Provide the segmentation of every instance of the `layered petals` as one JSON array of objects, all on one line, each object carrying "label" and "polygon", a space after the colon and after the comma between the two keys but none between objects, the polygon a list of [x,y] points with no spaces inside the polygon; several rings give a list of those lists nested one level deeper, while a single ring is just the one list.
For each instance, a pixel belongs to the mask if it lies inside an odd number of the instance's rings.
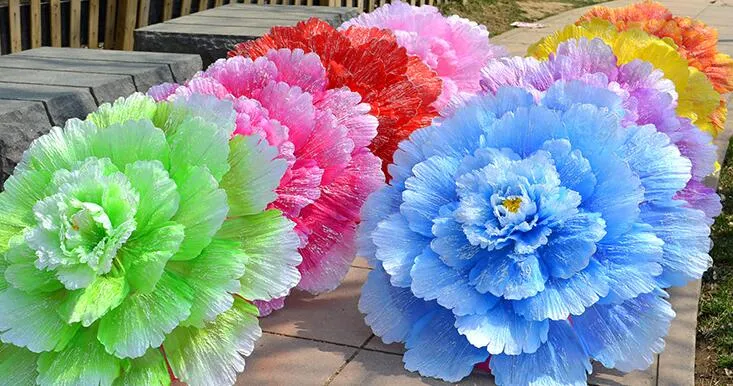
[{"label": "layered petals", "polygon": [[254,41],[239,43],[229,53],[230,57],[242,56],[254,59],[265,56],[272,50],[284,49],[299,50],[318,55],[326,72],[328,89],[346,87],[360,95],[364,102],[371,106],[371,112],[379,121],[378,131],[369,148],[380,158],[385,172],[400,141],[408,137],[416,129],[427,126],[437,114],[435,103],[442,91],[442,81],[434,71],[416,56],[409,55],[399,44],[397,37],[389,31],[353,26],[343,31],[338,31],[327,23],[317,19],[311,19],[291,27],[275,27],[266,35]]},{"label": "layered petals", "polygon": [[[497,74],[484,72],[486,94],[470,99],[439,124],[415,132],[395,156],[395,179],[366,202],[359,246],[375,268],[363,289],[360,307],[373,331],[386,342],[404,342],[407,351],[404,357],[406,369],[453,382],[470,374],[469,365],[487,362],[498,385],[585,385],[593,360],[622,371],[645,369],[660,350],[673,314],[663,289],[698,279],[711,262],[709,232],[712,217],[681,198],[694,175],[693,164],[676,140],[681,124],[673,110],[675,95],[670,83],[646,66],[624,67],[608,61],[614,54],[601,40],[583,40],[563,43],[559,54],[542,63],[534,59],[500,59],[487,67],[502,71]],[[642,101],[653,93],[670,105],[663,114],[627,99],[631,94]]]},{"label": "layered petals", "polygon": [[[288,161],[276,158],[277,151],[256,134],[230,142],[237,118],[231,102],[193,93],[160,104],[140,93],[102,106],[84,121],[72,120],[33,143],[0,195],[0,228],[7,239],[0,249],[0,309],[0,368],[16,374],[10,383],[52,385],[169,384],[175,377],[191,385],[231,384],[243,367],[242,355],[249,355],[259,334],[256,308],[234,297],[245,292],[253,302],[261,293],[284,296],[298,283],[299,241],[293,223],[276,210],[265,210],[275,198],[275,192]],[[272,270],[263,271],[261,254],[265,251]],[[180,350],[189,350],[185,356],[194,363],[180,365]],[[206,346],[206,360],[193,356]],[[218,340],[212,346],[204,337],[214,335]],[[30,362],[20,367],[16,360],[24,358]],[[182,328],[189,335],[176,341]],[[248,185],[249,189],[237,191],[231,188]],[[171,355],[165,355],[169,342]]]},{"label": "layered petals", "polygon": [[449,103],[456,98],[470,96],[479,91],[479,76],[481,68],[488,60],[504,55],[504,48],[489,44],[489,34],[486,27],[455,15],[448,17],[443,16],[434,6],[411,6],[399,0],[384,5],[369,13],[365,13],[342,24],[339,30],[345,30],[352,26],[368,28],[372,27],[390,30],[395,34],[398,44],[406,49],[409,54],[417,56],[441,77],[442,83],[442,90],[439,98],[435,103],[437,109],[442,112]]},{"label": "layered petals", "polygon": [[[300,288],[316,294],[336,288],[345,275],[355,255],[355,231],[359,216],[358,210],[368,195],[379,187],[384,180],[379,159],[366,148],[377,134],[378,120],[374,115],[375,107],[363,102],[361,96],[342,85],[335,88],[329,85],[328,74],[318,55],[299,48],[280,48],[266,51],[252,59],[240,56],[220,60],[184,84],[172,89],[170,85],[158,86],[149,92],[172,101],[193,93],[202,93],[233,102],[237,117],[232,144],[255,133],[266,139],[265,145],[249,144],[244,150],[269,145],[277,147],[278,152],[242,152],[233,156],[235,162],[251,161],[240,169],[246,172],[237,180],[246,182],[238,186],[225,185],[233,194],[259,199],[241,207],[230,205],[234,213],[256,213],[267,207],[278,210],[297,224],[295,229],[300,239],[300,252],[303,258],[299,268]],[[283,306],[282,299],[269,305],[265,302],[288,295],[288,285],[277,288],[266,282],[268,276],[284,271],[293,279],[289,268],[263,258],[258,264],[269,264],[271,267],[251,271],[264,280],[261,288],[244,288],[243,297],[257,300],[265,314]],[[274,196],[257,194],[260,186],[274,187]],[[257,247],[266,251],[275,239],[264,239]],[[282,170],[271,168],[273,159],[281,161]]]}]

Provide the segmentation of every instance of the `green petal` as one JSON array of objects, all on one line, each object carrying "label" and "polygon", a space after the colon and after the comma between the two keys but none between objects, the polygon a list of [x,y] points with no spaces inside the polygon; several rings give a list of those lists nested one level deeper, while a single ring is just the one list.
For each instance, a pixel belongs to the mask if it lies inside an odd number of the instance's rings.
[{"label": "green petal", "polygon": [[220,316],[212,323],[202,329],[191,327],[179,327],[166,339],[164,346],[168,360],[173,371],[177,378],[191,386],[207,386],[230,385],[235,384],[237,373],[244,371],[245,361],[242,356],[249,356],[253,351],[255,342],[261,335],[261,330],[258,324],[258,311],[254,306],[240,299],[236,299],[232,308]]},{"label": "green petal", "polygon": [[240,288],[239,280],[245,272],[247,257],[239,247],[240,242],[214,239],[198,258],[189,261],[169,263],[168,269],[174,270],[181,275],[194,290],[196,294],[191,311],[191,316],[182,324],[192,326],[203,327],[204,323],[212,321],[220,314],[228,310],[233,304],[233,294],[238,292]]},{"label": "green petal", "polygon": [[147,293],[153,291],[164,270],[166,264],[178,250],[184,237],[184,226],[173,222],[170,222],[139,236],[135,236],[123,246],[118,257],[125,268],[127,280],[136,291]]},{"label": "green petal", "polygon": [[105,103],[100,106],[97,111],[88,115],[86,119],[94,123],[100,128],[104,129],[115,124],[120,124],[132,120],[139,120],[143,119],[152,120],[156,113],[157,106],[153,99],[141,93],[135,93],[126,98],[122,97],[116,100],[113,104]]},{"label": "green petal", "polygon": [[170,273],[165,272],[156,286],[155,290],[148,294],[139,292],[132,294],[125,299],[120,306],[107,313],[100,321],[98,337],[109,353],[121,358],[134,358],[142,356],[149,348],[160,346],[166,335],[170,332],[189,316],[194,292],[184,281]]},{"label": "green petal", "polygon": [[6,281],[5,274],[7,270],[8,266],[8,264],[4,257],[0,254],[0,291],[3,291],[9,287],[9,283]]},{"label": "green petal", "polygon": [[15,386],[35,385],[38,374],[36,369],[36,365],[38,358],[38,354],[32,352],[26,349],[11,345],[0,343],[0,373],[2,376],[0,379],[0,385]]},{"label": "green petal", "polygon": [[146,352],[144,356],[134,359],[128,360],[127,369],[123,369],[122,375],[114,381],[114,386],[131,386],[148,385],[153,386],[166,385],[170,385],[171,381],[168,372],[163,355],[158,349],[151,348]]},{"label": "green petal", "polygon": [[171,169],[171,174],[175,176],[181,173],[185,173],[191,166],[206,166],[211,173],[218,182],[229,169],[228,161],[229,151],[229,137],[226,131],[220,129],[215,123],[206,122],[202,117],[192,117],[183,121],[178,127],[174,134],[169,134]]},{"label": "green petal", "polygon": [[277,149],[269,145],[258,136],[237,136],[230,141],[231,153],[229,158],[231,166],[230,170],[224,177],[221,184],[227,193],[230,209],[229,217],[232,217],[259,213],[265,209],[267,205],[276,199],[275,189],[278,187],[287,167],[286,160],[275,158],[279,155]]},{"label": "green petal", "polygon": [[95,271],[86,264],[77,264],[73,265],[59,266],[55,269],[57,279],[63,284],[66,289],[71,290],[76,290],[86,288],[93,283],[97,276],[97,272]]},{"label": "green petal", "polygon": [[129,287],[124,278],[125,277],[114,277],[100,276],[88,287],[68,293],[65,299],[60,303],[58,311],[61,316],[69,323],[81,322],[84,327],[87,327],[104,315],[110,310],[118,306],[129,292]]},{"label": "green petal", "polygon": [[33,214],[33,206],[46,196],[47,188],[51,179],[51,174],[47,172],[31,171],[18,172],[6,180],[4,187],[5,191],[0,192],[0,253],[2,253],[10,247],[10,240],[15,236],[21,234],[24,229],[31,226],[35,223],[35,218]]},{"label": "green petal", "polygon": [[135,218],[137,225],[137,232],[144,233],[171,219],[178,209],[180,199],[175,182],[171,179],[161,163],[156,161],[138,161],[126,166],[125,173],[133,187],[140,196],[140,201]]},{"label": "green petal", "polygon": [[[52,292],[64,287],[57,279],[53,271],[39,270],[35,265],[36,256],[34,251],[27,246],[24,242],[18,242],[5,254],[5,260],[0,259],[0,265],[4,260],[7,265],[4,276],[8,283],[14,287],[23,291],[31,293],[36,292]],[[0,285],[0,289],[3,289]]]},{"label": "green petal", "polygon": [[63,290],[55,293],[47,293],[27,294],[12,288],[0,292],[0,332],[0,338],[3,342],[27,348],[34,352],[38,352],[63,349],[75,335],[80,326],[79,324],[66,324],[55,311],[57,306],[63,295]]},{"label": "green petal", "polygon": [[37,381],[39,385],[60,386],[83,386],[110,385],[119,376],[121,367],[121,360],[107,353],[104,348],[96,339],[96,328],[83,329],[65,349],[58,352],[46,352],[41,354],[38,361],[38,369],[39,375]]},{"label": "green petal", "polygon": [[107,129],[101,130],[92,138],[92,147],[93,155],[102,158],[109,158],[121,170],[125,170],[126,165],[142,160],[157,160],[167,167],[169,154],[169,150],[165,135],[163,131],[153,126],[152,122],[148,120],[130,120],[111,125]]},{"label": "green petal", "polygon": [[283,216],[279,210],[269,210],[259,214],[227,220],[223,225],[217,237],[233,240],[239,240],[242,248],[248,257],[245,274],[241,280],[242,288],[240,292],[241,296],[248,300],[269,300],[287,295],[290,291],[300,280],[300,274],[297,267],[302,262],[302,256],[297,251],[300,241],[294,230],[294,223]]},{"label": "green petal", "polygon": [[170,136],[174,136],[182,123],[186,120],[193,117],[201,117],[207,122],[215,124],[223,132],[228,139],[232,134],[235,128],[236,113],[233,108],[233,105],[231,101],[220,100],[214,96],[198,94],[194,94],[189,96],[179,96],[172,102],[158,102],[158,109],[154,122],[157,127],[161,128]]},{"label": "green petal", "polygon": [[185,226],[185,238],[178,252],[172,260],[187,260],[197,257],[206,246],[210,243],[211,239],[220,227],[227,215],[228,210],[226,192],[219,188],[216,179],[203,167],[192,167],[176,178],[181,199],[178,212],[173,218],[174,221]]},{"label": "green petal", "polygon": [[90,141],[95,135],[97,128],[93,123],[70,118],[64,128],[55,127],[47,134],[42,136],[35,140],[24,154],[22,160],[16,168],[15,175],[30,170],[53,172],[60,169],[71,169],[76,162],[85,159],[91,155]]}]

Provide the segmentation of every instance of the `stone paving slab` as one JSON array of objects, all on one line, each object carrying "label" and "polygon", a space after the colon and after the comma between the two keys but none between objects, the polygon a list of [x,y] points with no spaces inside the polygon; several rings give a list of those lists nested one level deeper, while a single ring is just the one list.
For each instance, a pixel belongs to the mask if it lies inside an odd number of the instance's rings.
[{"label": "stone paving slab", "polygon": [[130,94],[136,91],[145,92],[152,86],[163,82],[184,81],[202,68],[200,58],[196,55],[60,48],[43,47],[0,57],[0,185],[8,177],[21,157],[22,153],[35,138],[49,131],[52,126],[62,126],[69,118],[83,118],[102,104]]},{"label": "stone paving slab", "polygon": [[35,138],[47,132],[49,125],[49,119],[46,113],[43,103],[34,101],[10,100],[0,99],[0,182],[8,178],[10,172],[21,158],[23,152]]},{"label": "stone paving slab", "polygon": [[111,61],[45,57],[23,56],[2,56],[0,60],[0,69],[28,69],[62,71],[66,73],[123,75],[130,77],[137,90],[146,90],[153,86],[162,82],[174,82],[170,67],[163,63],[151,63]]},{"label": "stone paving slab", "polygon": [[357,8],[341,7],[261,5],[234,3],[137,29],[135,33],[135,50],[197,54],[201,56],[205,67],[220,58],[225,58],[228,50],[241,41],[255,39],[267,33],[271,27],[282,25],[292,25],[312,17],[320,18],[334,26],[338,26],[360,12]]},{"label": "stone paving slab", "polygon": [[[313,345],[338,345],[346,351],[355,350],[323,381],[324,377],[301,376],[301,370],[312,375],[311,366],[332,369],[332,363],[322,367],[314,353],[309,365],[296,371],[278,369],[266,374],[280,377],[275,381],[265,381],[261,384],[338,385],[449,385],[444,382],[419,376],[404,369],[401,356],[405,348],[400,344],[384,344],[378,337],[371,335],[362,344],[358,343],[369,331],[356,309],[359,293],[359,283],[363,282],[368,265],[365,259],[357,257],[344,285],[333,292],[315,297],[296,292],[286,302],[286,308],[261,321],[266,331],[281,332],[279,345],[285,345],[284,341],[302,345],[304,340],[311,341]],[[699,280],[685,287],[670,290],[670,301],[677,315],[670,328],[665,350],[648,369],[627,374],[607,369],[596,363],[589,381],[591,385],[622,385],[643,386],[694,385],[694,366],[696,322],[700,285]],[[726,20],[733,20],[733,8],[720,1],[711,4],[706,0],[661,0],[676,14],[700,17],[711,25],[721,27],[721,51],[733,55],[733,31],[729,32],[725,29]],[[539,30],[516,29],[492,38],[494,43],[507,46],[512,54],[524,55],[529,44],[571,22],[588,9],[571,11],[542,20],[549,27]],[[462,381],[460,385],[493,385],[493,378],[482,371],[475,371],[472,375]],[[253,368],[249,365],[239,380],[240,384],[259,384],[251,381],[253,377],[262,377],[262,367]],[[733,131],[733,122],[729,121],[725,132],[715,141],[720,145],[727,144]],[[273,364],[282,363],[280,357],[268,358],[260,353],[260,360],[274,363],[266,369],[278,368]],[[631,0],[612,1],[605,5],[616,7],[631,4]],[[333,346],[327,346],[317,354],[334,355]],[[726,146],[720,146],[719,160],[724,158]],[[268,350],[266,342],[260,349]],[[302,359],[296,359],[299,367]]]},{"label": "stone paving slab", "polygon": [[49,58],[72,58],[78,60],[89,60],[115,62],[132,63],[163,64],[169,66],[174,82],[183,82],[202,69],[201,59],[195,55],[183,55],[175,53],[161,52],[141,52],[141,49],[136,52],[108,50],[95,50],[76,48],[66,48],[43,47],[24,51],[9,56],[27,56]]},{"label": "stone paving slab", "polygon": [[90,92],[96,104],[101,104],[113,101],[122,95],[128,95],[134,93],[136,89],[131,76],[127,75],[115,75],[72,72],[51,70],[25,69],[9,68],[2,66],[3,58],[0,58],[0,83],[48,85],[71,87],[86,89]]}]

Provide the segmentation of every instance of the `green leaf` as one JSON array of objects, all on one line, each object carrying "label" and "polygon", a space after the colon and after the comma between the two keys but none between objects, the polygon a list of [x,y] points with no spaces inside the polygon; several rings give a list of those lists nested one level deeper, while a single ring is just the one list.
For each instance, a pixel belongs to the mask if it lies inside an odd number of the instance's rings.
[{"label": "green leaf", "polygon": [[128,360],[127,369],[123,369],[121,376],[115,380],[114,386],[131,386],[148,385],[153,386],[170,385],[171,381],[168,372],[163,355],[157,348],[151,348],[146,352],[144,356],[134,359]]},{"label": "green leaf", "polygon": [[29,170],[42,171],[49,173],[62,169],[71,169],[76,162],[83,160],[91,155],[90,140],[97,132],[97,127],[91,122],[82,121],[77,119],[69,119],[64,128],[55,127],[47,134],[42,136],[35,140],[24,154],[22,159],[16,168],[15,174],[19,174]]},{"label": "green leaf", "polygon": [[40,385],[58,386],[97,385],[110,385],[119,376],[121,367],[121,360],[107,353],[104,348],[96,339],[97,328],[83,329],[63,350],[56,352],[43,352],[38,359],[38,369],[39,375],[37,381]]},{"label": "green leaf", "polygon": [[[4,261],[7,265],[5,269],[4,277],[10,285],[25,292],[33,293],[36,292],[52,292],[64,287],[57,279],[53,271],[39,270],[35,265],[36,256],[34,251],[24,242],[21,241],[16,243],[7,252],[4,260],[0,258],[1,265]],[[4,289],[1,285],[0,289]]]},{"label": "green leaf", "polygon": [[166,336],[184,320],[189,316],[194,293],[192,289],[182,280],[173,274],[164,272],[154,291],[148,294],[139,292],[130,295],[116,308],[107,313],[101,320],[99,326],[98,339],[105,347],[107,351],[120,358],[134,358],[142,356],[149,348],[160,346]]},{"label": "green leaf", "polygon": [[118,98],[113,104],[105,103],[99,106],[98,110],[88,115],[86,119],[96,124],[99,128],[104,129],[115,124],[120,124],[128,121],[145,119],[152,120],[156,113],[157,106],[153,98],[140,93],[135,93],[127,97]]},{"label": "green leaf", "polygon": [[0,343],[0,373],[2,376],[0,379],[0,385],[9,386],[25,386],[36,385],[36,379],[38,375],[36,368],[36,364],[38,359],[38,354],[32,352],[26,349],[11,345]]},{"label": "green leaf", "polygon": [[126,166],[125,173],[133,187],[140,196],[140,201],[135,218],[137,225],[137,232],[144,233],[170,220],[178,209],[180,199],[175,182],[171,179],[161,163],[156,161],[138,161]]},{"label": "green leaf", "polygon": [[256,214],[264,210],[268,204],[274,201],[277,197],[275,190],[279,185],[287,167],[286,161],[282,159],[277,159],[278,153],[277,149],[269,145],[260,136],[243,136],[237,135],[230,142],[231,151],[229,159],[231,169],[222,180],[221,185],[227,193],[230,209],[229,217],[233,217],[245,215]]},{"label": "green leaf", "polygon": [[100,130],[92,139],[92,149],[93,155],[102,158],[109,158],[121,170],[125,170],[126,165],[142,160],[156,160],[160,162],[167,168],[169,160],[169,150],[164,132],[154,126],[150,120],[130,120],[119,123],[115,123],[104,130]]},{"label": "green leaf", "polygon": [[192,260],[179,262],[171,262],[167,268],[179,273],[194,290],[196,294],[191,311],[191,316],[182,324],[203,327],[204,323],[212,321],[220,314],[228,310],[233,305],[233,294],[239,292],[240,286],[240,279],[244,273],[247,257],[239,247],[240,242],[214,239],[202,252],[198,258]]},{"label": "green leaf", "polygon": [[209,386],[230,385],[235,384],[237,373],[244,371],[245,361],[242,356],[249,356],[252,352],[256,341],[262,333],[258,323],[258,313],[257,308],[241,299],[236,299],[231,309],[221,315],[212,323],[201,329],[193,327],[180,327],[170,334],[166,340],[164,346],[168,360],[173,371],[177,378],[191,386]]},{"label": "green leaf", "polygon": [[239,240],[244,251],[248,258],[245,274],[241,280],[242,287],[240,293],[242,297],[248,300],[269,300],[286,296],[290,291],[300,280],[300,274],[297,267],[301,262],[302,258],[298,251],[300,241],[293,229],[295,224],[283,216],[281,212],[276,210],[269,210],[259,214],[226,220],[216,237],[232,240]]},{"label": "green leaf", "polygon": [[129,286],[123,277],[111,277],[101,276],[96,278],[88,287],[68,293],[65,299],[60,303],[58,311],[60,316],[69,323],[81,322],[84,327],[87,327],[107,313],[108,311],[117,307],[129,292]]},{"label": "green leaf", "polygon": [[218,183],[229,168],[228,162],[229,150],[229,135],[215,124],[206,121],[200,117],[192,117],[184,120],[173,134],[169,134],[171,169],[171,173],[174,177],[187,171],[191,167],[198,166],[207,167]]},{"label": "green leaf", "polygon": [[216,180],[205,167],[192,167],[176,178],[181,199],[178,212],[173,218],[174,221],[185,226],[185,237],[179,250],[172,260],[188,260],[197,257],[206,246],[210,243],[211,239],[221,226],[227,215],[228,210],[226,193],[220,189]]},{"label": "green leaf", "polygon": [[8,288],[0,293],[0,334],[0,338],[3,342],[27,348],[34,352],[38,352],[63,349],[75,335],[80,326],[79,324],[66,324],[56,312],[56,308],[63,295],[63,291],[58,291],[54,293],[44,293],[28,294],[13,288]]},{"label": "green leaf", "polygon": [[178,250],[184,237],[184,226],[173,222],[169,222],[144,234],[136,235],[123,246],[118,257],[125,268],[127,280],[136,291],[147,293],[153,291],[164,270],[166,264]]}]

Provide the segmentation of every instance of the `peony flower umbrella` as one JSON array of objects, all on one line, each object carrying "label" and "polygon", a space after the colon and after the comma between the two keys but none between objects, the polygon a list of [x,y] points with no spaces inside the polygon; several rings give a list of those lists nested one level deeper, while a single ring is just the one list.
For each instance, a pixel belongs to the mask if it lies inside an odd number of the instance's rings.
[{"label": "peony flower umbrella", "polygon": [[[377,119],[369,114],[370,106],[362,103],[359,95],[345,87],[328,89],[325,70],[318,56],[301,50],[280,49],[271,51],[255,60],[238,56],[218,61],[183,85],[161,85],[148,91],[157,99],[175,99],[197,93],[213,95],[221,99],[232,101],[237,112],[237,122],[234,139],[241,135],[260,134],[279,149],[279,158],[287,161],[286,171],[276,190],[277,198],[271,205],[299,225],[295,227],[301,239],[302,263],[299,267],[302,277],[299,288],[315,293],[333,290],[341,282],[355,256],[355,235],[360,209],[367,196],[383,184],[384,177],[381,171],[381,160],[367,148],[377,133]],[[273,302],[257,303],[263,315],[284,306],[283,299],[277,299]],[[247,190],[248,185],[237,188]]]},{"label": "peony flower umbrella", "polygon": [[722,130],[721,119],[719,115],[720,96],[704,73],[691,66],[689,61],[677,51],[676,47],[668,41],[651,35],[639,29],[631,29],[620,32],[616,30],[615,26],[604,20],[596,19],[576,25],[569,25],[557,32],[540,40],[529,48],[529,54],[542,60],[547,59],[556,49],[559,44],[567,39],[590,38],[600,38],[610,46],[620,65],[639,59],[651,63],[655,68],[661,70],[666,78],[673,81],[678,97],[677,115],[688,118],[699,128],[715,136]]},{"label": "peony flower umbrella", "polygon": [[427,5],[413,6],[401,1],[395,1],[345,22],[339,29],[346,30],[350,27],[359,27],[388,29],[394,33],[398,44],[406,49],[409,54],[417,56],[440,76],[442,83],[442,91],[439,98],[435,103],[436,108],[442,113],[446,106],[459,95],[464,97],[473,95],[479,91],[480,70],[488,60],[506,55],[504,48],[489,43],[489,34],[485,26],[455,15],[448,17],[442,15],[437,8]]},{"label": "peony flower umbrella", "polygon": [[710,265],[709,216],[679,197],[692,175],[692,164],[670,138],[652,124],[640,125],[625,123],[624,100],[612,90],[579,80],[549,80],[552,84],[539,94],[515,87],[500,87],[495,93],[474,98],[441,124],[414,132],[395,154],[391,184],[371,196],[363,210],[359,247],[376,268],[368,277],[359,305],[374,333],[387,342],[405,342],[406,352],[403,359],[408,370],[454,382],[468,375],[476,365],[487,361],[498,385],[559,384],[586,384],[592,360],[624,372],[648,367],[664,346],[663,340],[674,314],[663,288],[699,278]]},{"label": "peony flower umbrella", "polygon": [[[176,378],[190,385],[232,385],[261,333],[253,300],[266,301],[286,295],[300,278],[296,266],[301,262],[294,225],[278,211],[264,209],[276,197],[274,192],[287,165],[260,136],[242,136],[230,142],[235,116],[231,103],[197,95],[157,104],[151,98],[138,94],[104,105],[84,121],[73,119],[33,142],[0,194],[0,373],[14,384],[66,385],[87,384],[169,384]],[[245,184],[250,190],[235,189]]]},{"label": "peony flower umbrella", "polygon": [[405,49],[400,47],[394,35],[386,30],[352,27],[341,33],[325,22],[317,19],[311,19],[291,27],[276,27],[268,34],[256,40],[237,44],[228,56],[243,56],[253,58],[264,56],[271,50],[280,48],[299,49],[317,54],[326,70],[328,89],[346,87],[360,95],[363,101],[371,106],[371,112],[379,121],[378,132],[370,146],[371,151],[382,159],[384,172],[391,160],[398,143],[416,129],[427,126],[437,114],[434,104],[441,92],[441,79],[416,56],[408,55]]},{"label": "peony flower umbrella", "polygon": [[[646,1],[625,7],[613,9],[601,6],[593,8],[580,18],[579,23],[597,18],[609,21],[620,31],[635,28],[639,28],[652,35],[662,38],[671,39],[674,43],[678,52],[689,61],[689,65],[704,73],[718,93],[725,94],[733,91],[733,58],[718,51],[718,32],[699,20],[687,17],[675,16],[660,3]],[[721,94],[720,103],[714,115],[714,123],[717,128],[723,128],[727,115],[727,98]]]}]

